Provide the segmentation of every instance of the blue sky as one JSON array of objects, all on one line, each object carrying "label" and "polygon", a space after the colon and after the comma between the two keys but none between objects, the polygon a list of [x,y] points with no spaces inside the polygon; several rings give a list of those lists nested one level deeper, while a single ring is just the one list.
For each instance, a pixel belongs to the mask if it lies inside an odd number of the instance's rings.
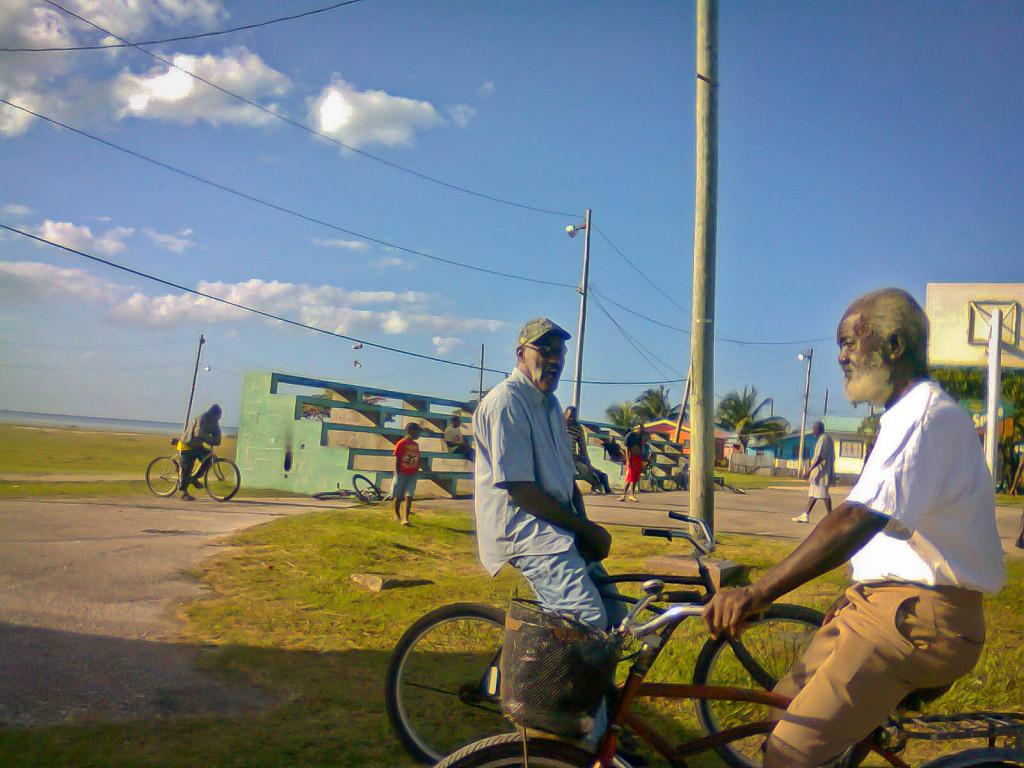
[{"label": "blue sky", "polygon": [[[516,333],[525,319],[546,314],[576,332],[583,237],[568,239],[564,230],[593,208],[591,299],[584,360],[584,380],[666,383],[676,403],[688,368],[694,205],[694,6],[678,2],[533,2],[364,0],[323,13],[240,32],[146,47],[178,69],[136,49],[0,53],[0,98],[95,137],[91,139],[0,103],[0,223],[162,279],[343,335],[474,367],[485,344],[487,368],[510,370]],[[923,303],[927,282],[1021,282],[1024,245],[1024,7],[1018,2],[724,2],[721,9],[716,394],[752,385],[792,422],[799,424],[805,368],[796,353],[814,347],[810,412],[820,416],[827,388],[830,413],[857,414],[842,396],[833,332],[844,307],[860,293],[889,284],[907,288]],[[259,368],[465,399],[478,384],[475,370],[389,352],[267,321],[6,231],[0,233],[0,408],[175,421],[184,416],[199,333],[207,338],[195,399],[223,403],[228,423],[235,423],[244,370]],[[129,4],[111,0],[67,0],[59,5],[132,42],[201,34],[326,7],[329,1],[166,0]],[[117,41],[39,0],[9,0],[0,7],[0,48],[83,46]],[[637,396],[645,385],[583,384],[582,415],[599,420],[607,405]],[[283,213],[117,150],[111,144],[292,212]],[[288,118],[287,123],[196,80],[183,69]],[[571,400],[571,359],[558,396]]]}]

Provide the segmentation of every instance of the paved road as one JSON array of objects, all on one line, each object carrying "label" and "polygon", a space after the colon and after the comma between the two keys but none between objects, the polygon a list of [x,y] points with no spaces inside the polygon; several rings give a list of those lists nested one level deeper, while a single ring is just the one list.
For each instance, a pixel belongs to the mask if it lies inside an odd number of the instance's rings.
[{"label": "paved road", "polygon": [[228,687],[195,671],[196,661],[202,650],[174,643],[174,609],[179,602],[193,598],[201,591],[183,573],[217,552],[225,535],[282,516],[299,514],[321,504],[268,499],[235,501],[225,505],[201,498],[195,502],[141,497],[125,499],[0,501],[0,725],[21,726],[75,721],[82,718],[124,719],[190,712],[248,709],[266,704],[260,691]]},{"label": "paved road", "polygon": [[[174,607],[201,592],[183,573],[218,551],[226,535],[256,524],[318,508],[337,509],[340,503],[286,499],[241,500],[222,505],[201,498],[190,505],[175,499],[140,497],[121,500],[0,500],[0,726],[25,726],[81,720],[147,718],[159,715],[258,708],[267,703],[261,691],[232,687],[196,672],[196,661],[204,650],[175,643]],[[807,503],[804,489],[794,487],[751,491],[743,496],[720,490],[716,494],[716,530],[799,539],[811,528],[789,521]],[[606,524],[665,525],[667,509],[687,509],[687,493],[642,493],[639,503],[619,503],[616,496],[586,496],[590,516]],[[1024,554],[1012,547],[1020,514],[1018,507],[998,507],[998,520],[1006,551],[1014,557]],[[417,502],[417,507],[440,505],[472,510],[472,500]]]}]

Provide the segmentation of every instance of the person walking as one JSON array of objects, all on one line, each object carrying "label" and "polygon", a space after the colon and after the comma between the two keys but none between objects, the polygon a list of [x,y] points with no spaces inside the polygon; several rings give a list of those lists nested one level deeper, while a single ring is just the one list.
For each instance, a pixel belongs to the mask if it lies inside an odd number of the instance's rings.
[{"label": "person walking", "polygon": [[835,455],[834,442],[832,436],[826,433],[823,422],[817,420],[812,427],[812,433],[816,438],[811,464],[805,476],[809,480],[808,505],[804,513],[796,517],[791,518],[794,522],[803,523],[810,523],[810,514],[818,500],[822,500],[827,514],[832,512],[832,502],[829,491],[830,487],[835,481]]},{"label": "person walking", "polygon": [[998,592],[1006,577],[996,520],[992,480],[970,416],[935,382],[927,377],[928,323],[921,307],[907,292],[890,287],[855,299],[843,315],[836,335],[848,399],[884,407],[876,443],[855,486],[842,504],[823,518],[795,551],[749,586],[717,592],[703,614],[710,634],[738,637],[748,616],[763,612],[775,599],[850,560],[853,583],[836,602],[800,660],[775,687],[775,692],[793,699],[766,741],[764,768],[816,768],[830,762],[887,720],[897,705],[913,689],[946,687],[975,667],[986,637],[982,595]]},{"label": "person walking", "polygon": [[622,495],[619,499],[620,503],[627,500],[635,502],[639,501],[634,494],[637,488],[642,472],[645,458],[646,436],[642,422],[636,425],[628,434],[625,441],[627,460],[627,469],[626,480]]},{"label": "person walking", "polygon": [[409,518],[419,471],[421,452],[417,441],[422,427],[417,423],[411,422],[405,425],[405,436],[399,440],[394,449],[395,467],[391,492],[393,497],[395,517],[403,526],[409,525]]}]

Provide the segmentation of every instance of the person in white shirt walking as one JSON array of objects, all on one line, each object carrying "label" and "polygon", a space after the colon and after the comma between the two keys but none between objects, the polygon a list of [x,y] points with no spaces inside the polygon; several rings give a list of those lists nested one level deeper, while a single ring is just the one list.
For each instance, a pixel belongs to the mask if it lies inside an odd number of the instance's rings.
[{"label": "person in white shirt walking", "polygon": [[817,420],[812,427],[812,433],[816,438],[811,464],[805,476],[809,482],[808,496],[809,500],[808,505],[804,513],[796,517],[791,518],[794,522],[803,523],[809,523],[811,512],[818,500],[822,500],[827,514],[832,512],[832,502],[829,490],[835,481],[835,453],[833,437],[825,432],[824,423]]}]

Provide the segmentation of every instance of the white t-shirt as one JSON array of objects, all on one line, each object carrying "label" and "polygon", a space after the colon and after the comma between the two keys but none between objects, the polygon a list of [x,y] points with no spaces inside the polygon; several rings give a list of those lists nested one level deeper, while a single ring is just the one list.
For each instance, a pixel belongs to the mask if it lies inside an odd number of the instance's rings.
[{"label": "white t-shirt", "polygon": [[1003,554],[995,520],[994,487],[975,428],[965,411],[934,381],[924,380],[912,386],[881,416],[878,438],[859,479],[847,499],[891,518],[885,528],[852,558],[854,581],[899,580],[931,585],[952,585],[990,593],[998,592],[1005,579]]}]

